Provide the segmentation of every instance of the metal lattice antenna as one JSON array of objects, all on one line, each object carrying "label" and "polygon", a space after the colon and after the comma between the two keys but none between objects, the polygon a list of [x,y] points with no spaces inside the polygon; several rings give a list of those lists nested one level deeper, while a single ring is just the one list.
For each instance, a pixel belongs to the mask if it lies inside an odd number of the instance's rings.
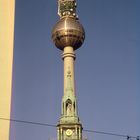
[{"label": "metal lattice antenna", "polygon": [[76,0],[58,0],[58,14],[60,17],[61,18],[70,16],[69,17],[79,18],[78,17],[76,13],[76,9],[77,3],[76,5]]}]

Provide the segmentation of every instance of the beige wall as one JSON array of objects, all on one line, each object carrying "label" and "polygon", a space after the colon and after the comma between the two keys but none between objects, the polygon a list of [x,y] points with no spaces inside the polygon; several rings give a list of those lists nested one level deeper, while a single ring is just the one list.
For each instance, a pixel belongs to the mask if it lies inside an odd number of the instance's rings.
[{"label": "beige wall", "polygon": [[[13,53],[13,48],[14,22],[14,14],[15,4],[15,0],[0,0],[0,118],[6,118],[10,118],[11,98],[11,94],[12,76],[12,71]],[[9,134],[10,122],[8,121],[2,120],[0,119],[0,140],[9,140]]]}]

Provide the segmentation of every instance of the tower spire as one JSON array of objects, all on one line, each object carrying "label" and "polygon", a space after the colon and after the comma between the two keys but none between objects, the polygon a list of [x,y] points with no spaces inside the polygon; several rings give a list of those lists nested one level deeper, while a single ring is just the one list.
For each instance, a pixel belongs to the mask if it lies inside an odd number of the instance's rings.
[{"label": "tower spire", "polygon": [[76,13],[76,0],[58,0],[58,15],[61,17],[59,18],[67,17],[65,16],[73,17],[77,18],[78,17]]},{"label": "tower spire", "polygon": [[83,26],[79,23],[78,17],[76,13],[76,0],[58,0],[58,14],[60,17],[60,19],[54,27],[52,33],[52,37],[54,44],[55,42],[56,47],[63,51],[62,58],[64,62],[64,93],[62,98],[61,115],[61,116],[58,122],[57,129],[57,134],[58,140],[82,140],[82,124],[81,124],[78,116],[76,96],[75,89],[74,66],[74,62],[76,57],[74,51],[80,47],[83,43],[85,38],[85,34]]}]

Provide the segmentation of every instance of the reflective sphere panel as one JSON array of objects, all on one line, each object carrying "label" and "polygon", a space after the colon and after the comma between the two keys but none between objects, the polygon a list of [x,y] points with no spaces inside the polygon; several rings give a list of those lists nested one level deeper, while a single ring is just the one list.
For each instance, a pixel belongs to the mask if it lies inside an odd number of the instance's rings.
[{"label": "reflective sphere panel", "polygon": [[67,46],[72,46],[74,49],[75,50],[79,48],[83,43],[85,38],[85,34],[83,26],[81,25],[79,21],[74,18],[68,17],[64,17],[66,18],[63,18],[57,23],[53,29],[52,34],[52,38],[57,48],[61,49],[61,50],[65,49],[63,48]]}]

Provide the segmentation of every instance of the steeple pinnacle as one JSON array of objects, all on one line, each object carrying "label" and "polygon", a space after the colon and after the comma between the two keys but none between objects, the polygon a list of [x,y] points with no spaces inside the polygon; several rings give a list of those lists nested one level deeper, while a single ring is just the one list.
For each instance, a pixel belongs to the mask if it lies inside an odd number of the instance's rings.
[{"label": "steeple pinnacle", "polygon": [[70,94],[68,93],[73,94],[73,90],[74,91],[72,86],[71,79],[71,73],[70,68],[67,69],[69,69],[67,73],[67,83],[66,92],[65,90],[66,94]]}]

